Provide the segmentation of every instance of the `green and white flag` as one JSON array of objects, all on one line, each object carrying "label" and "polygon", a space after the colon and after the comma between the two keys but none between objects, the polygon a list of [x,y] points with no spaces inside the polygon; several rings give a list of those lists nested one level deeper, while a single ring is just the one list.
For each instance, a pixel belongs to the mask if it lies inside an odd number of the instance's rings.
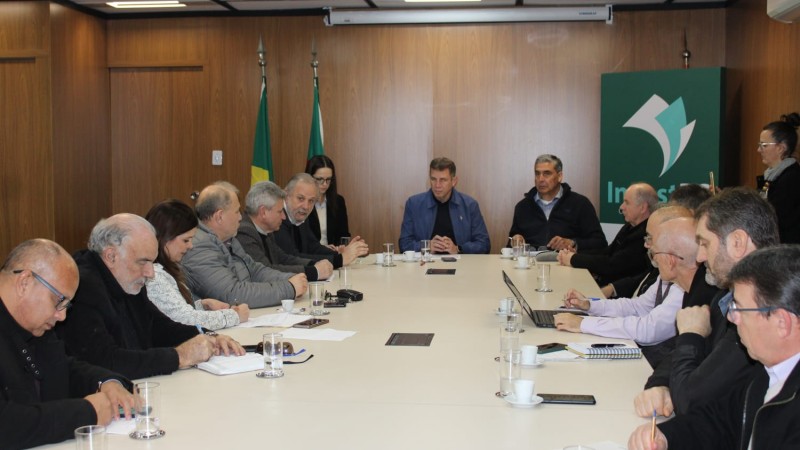
[{"label": "green and white flag", "polygon": [[261,95],[256,127],[251,168],[251,185],[261,181],[269,181],[274,177],[271,150],[270,135],[266,89],[266,79],[262,78],[262,82]]},{"label": "green and white flag", "polygon": [[317,80],[315,78],[314,83],[314,98],[312,118],[308,154],[307,160],[315,156],[324,155],[324,138],[319,99],[319,93]]}]

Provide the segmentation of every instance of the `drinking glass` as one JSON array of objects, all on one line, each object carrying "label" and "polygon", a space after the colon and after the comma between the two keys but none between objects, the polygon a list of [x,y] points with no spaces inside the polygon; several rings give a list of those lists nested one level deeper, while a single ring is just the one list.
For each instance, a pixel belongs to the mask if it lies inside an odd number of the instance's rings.
[{"label": "drinking glass", "polygon": [[520,326],[521,317],[519,313],[513,310],[501,317],[500,330],[500,348],[501,352],[514,351],[520,350],[519,344]]},{"label": "drinking glass", "polygon": [[521,352],[518,350],[509,350],[511,351],[502,352],[499,359],[500,370],[499,368],[500,389],[495,395],[499,397],[505,397],[513,392],[514,382],[520,378],[521,371],[520,360]]},{"label": "drinking glass", "polygon": [[325,282],[309,282],[308,287],[309,297],[311,305],[310,310],[310,315],[315,316],[326,315],[327,313],[324,308],[325,292]]},{"label": "drinking glass", "polygon": [[538,292],[553,292],[552,288],[550,286],[550,264],[539,264],[537,267],[537,276],[538,286],[535,290]]},{"label": "drinking glass", "polygon": [[338,269],[339,277],[339,285],[340,289],[348,289],[352,288],[352,283],[350,271],[347,266],[343,266]]},{"label": "drinking glass", "polygon": [[107,450],[107,437],[105,427],[97,425],[89,425],[76,428],[74,433],[76,444],[76,450]]},{"label": "drinking glass", "polygon": [[135,430],[129,436],[134,439],[145,440],[160,438],[165,434],[164,430],[161,430],[158,415],[160,408],[160,394],[159,383],[155,382],[143,382],[135,384],[134,394],[135,422]]},{"label": "drinking glass", "polygon": [[393,243],[383,243],[384,254],[384,258],[383,265],[385,267],[393,267],[394,245]]},{"label": "drinking glass", "polygon": [[279,378],[284,376],[283,365],[283,349],[282,334],[278,333],[268,333],[263,335],[263,354],[265,366],[264,371],[258,373],[257,376],[263,378]]},{"label": "drinking glass", "polygon": [[420,249],[423,262],[431,262],[431,240],[420,240]]}]

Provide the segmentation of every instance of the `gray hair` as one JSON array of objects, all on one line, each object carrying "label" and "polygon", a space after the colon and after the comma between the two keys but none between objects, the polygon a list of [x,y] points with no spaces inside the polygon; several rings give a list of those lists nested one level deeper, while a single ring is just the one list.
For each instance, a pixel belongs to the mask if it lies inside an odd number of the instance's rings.
[{"label": "gray hair", "polygon": [[543,163],[552,163],[554,166],[557,173],[562,172],[563,168],[562,161],[557,156],[550,154],[543,154],[538,156],[535,161],[535,165]]},{"label": "gray hair", "polygon": [[633,189],[634,194],[638,204],[646,203],[648,207],[648,211],[651,213],[657,209],[659,201],[658,196],[654,188],[649,184],[641,182],[630,184],[629,188]]},{"label": "gray hair", "polygon": [[156,233],[154,227],[146,220],[138,215],[126,213],[122,213],[99,221],[91,231],[88,244],[88,249],[100,255],[107,247],[121,247],[126,240],[134,231],[143,230],[150,231],[155,238]]},{"label": "gray hair", "polygon": [[262,181],[253,185],[248,193],[245,200],[245,211],[248,215],[253,216],[257,214],[260,207],[263,206],[270,209],[280,200],[286,198],[286,193],[281,188],[271,181]]},{"label": "gray hair", "polygon": [[305,183],[313,185],[319,194],[319,188],[316,182],[313,177],[309,174],[302,172],[294,175],[289,181],[286,186],[285,190],[287,194],[291,194],[298,183]]},{"label": "gray hair", "polygon": [[800,268],[800,245],[780,245],[773,247],[759,249],[749,254],[736,264],[731,270],[728,276],[729,283],[743,283],[753,285],[756,303],[760,307],[771,307],[784,309],[795,314],[800,314],[800,277],[796,276]]},{"label": "gray hair", "polygon": [[203,189],[198,198],[195,206],[195,210],[198,216],[201,221],[206,221],[210,219],[216,211],[227,209],[231,204],[236,193],[224,185],[218,182]]},{"label": "gray hair", "polygon": [[760,196],[758,192],[751,188],[741,187],[723,189],[720,194],[712,197],[701,204],[695,211],[695,219],[699,222],[703,217],[707,218],[706,226],[708,230],[717,236],[721,242],[725,243],[727,236],[737,229],[743,230],[753,242],[758,249],[779,244],[779,237],[776,214],[772,205]]},{"label": "gray hair", "polygon": [[23,268],[32,269],[37,269],[44,264],[48,265],[55,261],[59,256],[65,256],[71,260],[68,253],[58,244],[52,241],[45,239],[31,239],[23,242],[16,246],[7,256],[0,269],[3,273]]},{"label": "gray hair", "polygon": [[683,216],[674,218],[661,223],[657,241],[656,243],[662,250],[679,256],[677,264],[686,267],[697,267],[696,258],[698,247],[695,237],[695,231],[696,227],[694,219],[690,217]]}]

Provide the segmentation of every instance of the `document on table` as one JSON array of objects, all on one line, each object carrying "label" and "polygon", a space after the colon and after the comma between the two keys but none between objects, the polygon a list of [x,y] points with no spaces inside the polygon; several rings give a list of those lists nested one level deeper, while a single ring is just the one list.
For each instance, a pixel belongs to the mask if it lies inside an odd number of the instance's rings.
[{"label": "document on table", "polygon": [[552,352],[538,355],[537,359],[544,361],[577,361],[582,360],[578,355],[572,352],[565,350],[559,350],[561,351]]},{"label": "document on table", "polygon": [[274,327],[290,327],[309,318],[307,315],[284,313],[268,314],[256,317],[252,317],[247,321],[238,325],[234,328]]},{"label": "document on table", "polygon": [[256,353],[247,353],[242,356],[225,356],[223,355],[210,357],[209,361],[198,364],[197,368],[211,373],[217,375],[226,375],[246,372],[260,370],[264,368],[264,359],[263,355]]},{"label": "document on table", "polygon": [[125,420],[124,416],[119,419],[113,421],[109,425],[105,426],[107,434],[128,435],[135,430],[135,419]]},{"label": "document on table", "polygon": [[341,341],[352,336],[357,332],[353,331],[342,331],[328,328],[322,329],[311,329],[291,328],[282,331],[281,333],[285,339],[300,339],[326,341]]}]

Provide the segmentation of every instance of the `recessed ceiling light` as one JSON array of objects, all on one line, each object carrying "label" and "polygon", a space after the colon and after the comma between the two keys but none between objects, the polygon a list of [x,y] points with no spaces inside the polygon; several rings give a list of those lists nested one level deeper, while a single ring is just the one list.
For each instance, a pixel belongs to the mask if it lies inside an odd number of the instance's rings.
[{"label": "recessed ceiling light", "polygon": [[105,3],[112,7],[121,9],[128,8],[168,8],[185,7],[186,5],[176,0],[158,0],[152,1],[131,1],[109,2]]}]

